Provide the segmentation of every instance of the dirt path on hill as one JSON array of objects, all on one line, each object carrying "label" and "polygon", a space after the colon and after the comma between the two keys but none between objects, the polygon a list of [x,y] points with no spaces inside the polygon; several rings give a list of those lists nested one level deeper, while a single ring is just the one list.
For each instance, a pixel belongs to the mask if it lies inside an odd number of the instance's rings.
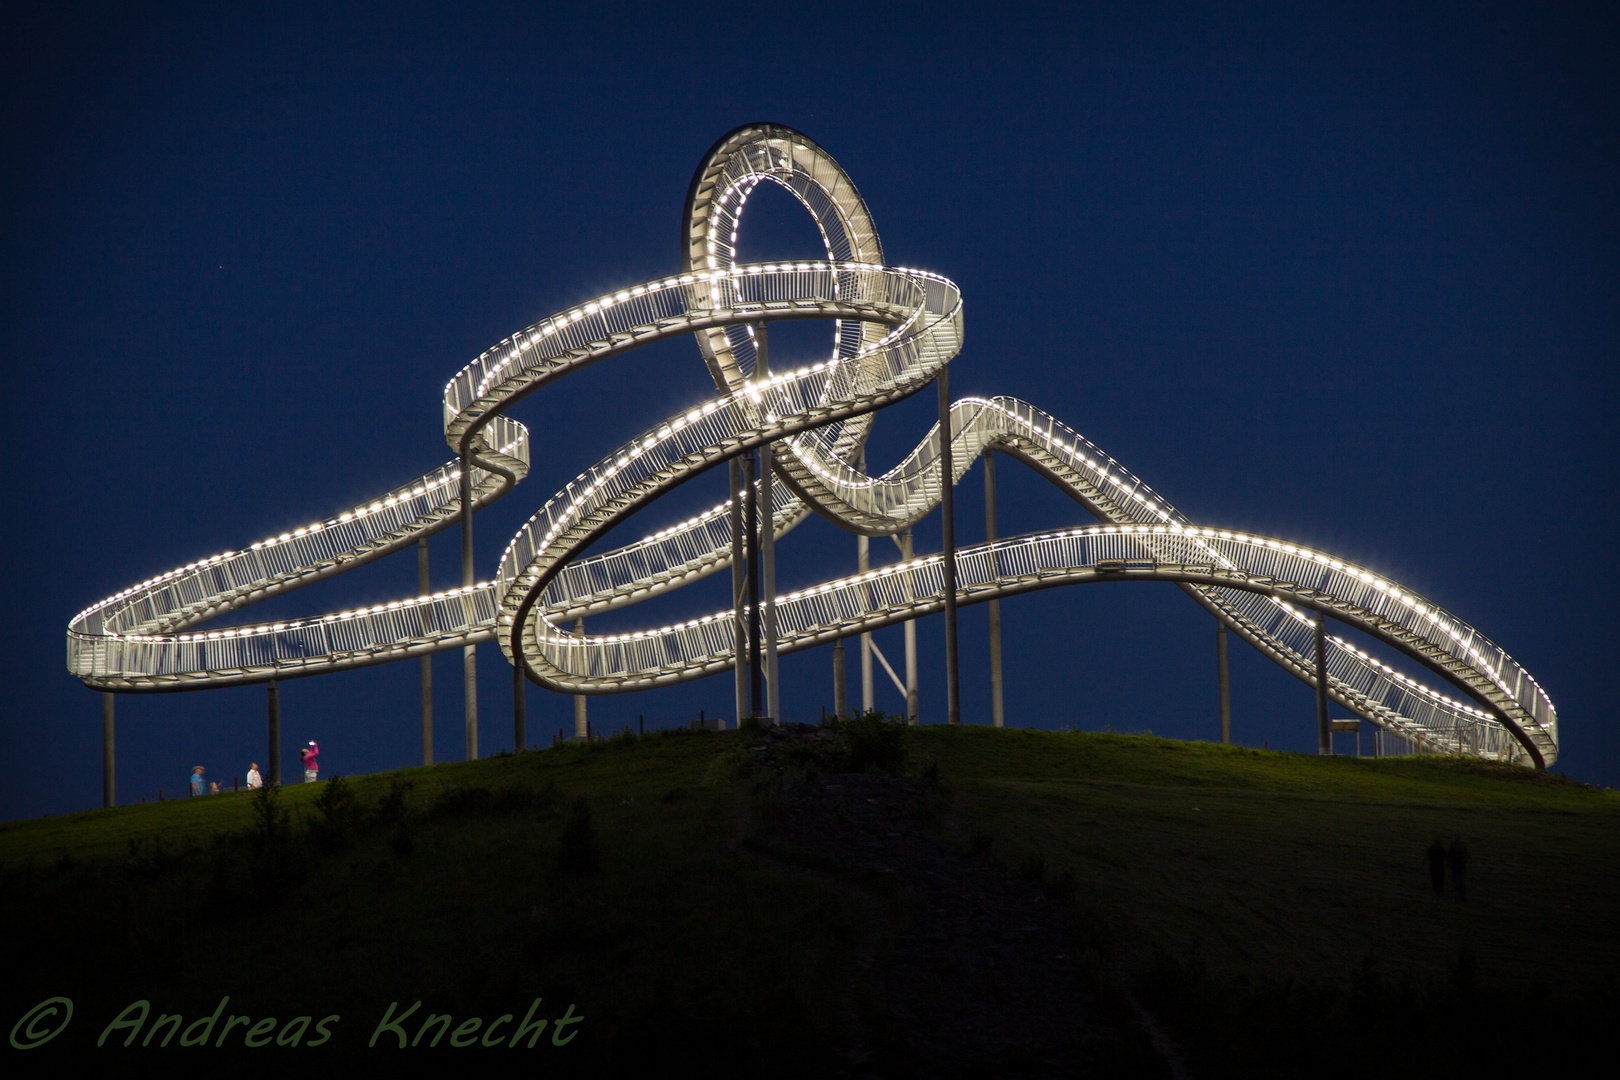
[{"label": "dirt path on hill", "polygon": [[799,775],[782,764],[784,748],[829,737],[810,729],[762,736],[753,754],[757,773],[784,781],[765,798],[766,824],[757,845],[765,856],[796,863],[819,876],[831,875],[877,899],[895,913],[862,950],[862,965],[874,966],[865,1014],[857,1017],[860,1039],[847,1053],[849,1075],[864,1077],[1069,1077],[1099,1075],[1169,1076],[1173,1069],[1156,1051],[1119,995],[1106,993],[1077,964],[1072,909],[1032,881],[1018,880],[984,856],[970,855],[927,835],[924,825],[943,801],[937,782],[888,774]]}]

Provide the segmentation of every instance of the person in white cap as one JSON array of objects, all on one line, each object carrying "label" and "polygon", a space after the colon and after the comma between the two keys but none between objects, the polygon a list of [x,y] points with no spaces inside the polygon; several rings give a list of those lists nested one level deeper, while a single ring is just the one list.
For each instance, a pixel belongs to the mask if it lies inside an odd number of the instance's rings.
[{"label": "person in white cap", "polygon": [[319,749],[315,741],[311,740],[306,748],[301,751],[301,756],[304,767],[304,782],[315,782],[318,778],[318,764],[317,760]]}]

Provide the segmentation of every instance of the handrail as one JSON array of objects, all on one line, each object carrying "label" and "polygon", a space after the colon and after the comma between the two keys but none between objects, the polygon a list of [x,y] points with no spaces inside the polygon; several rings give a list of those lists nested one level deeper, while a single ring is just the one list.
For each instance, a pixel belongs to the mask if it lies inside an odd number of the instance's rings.
[{"label": "handrail", "polygon": [[[614,551],[585,555],[593,541],[678,485],[758,445],[774,443],[777,472],[792,493],[775,508],[773,528],[781,536],[814,512],[868,536],[899,533],[933,510],[943,491],[939,424],[890,470],[877,476],[856,467],[877,411],[928,386],[963,347],[962,295],[954,282],[931,272],[887,265],[869,212],[843,168],[801,132],[765,123],[731,131],[704,158],[688,192],[682,273],[606,294],[523,328],[465,365],[444,387],[444,437],[459,459],[366,503],[305,527],[153,577],[79,613],[68,627],[68,669],[92,688],[122,691],[188,690],[318,674],[495,640],[530,679],[561,693],[623,693],[732,669],[731,611],[634,633],[575,637],[574,618],[626,606],[731,565],[729,502]],[[1085,507],[1100,524],[998,540],[957,551],[958,603],[966,604],[1063,584],[1171,580],[1276,663],[1310,683],[1316,678],[1310,611],[1319,611],[1400,651],[1461,692],[1456,698],[1408,677],[1336,635],[1327,640],[1329,695],[1343,707],[1388,730],[1448,751],[1549,766],[1558,756],[1557,714],[1542,687],[1500,647],[1442,607],[1366,569],[1284,540],[1194,525],[1142,481],[1054,417],[1019,399],[967,397],[950,405],[953,484],[988,450],[1016,455]],[[655,341],[693,333],[720,394],[629,440],[547,500],[505,547],[493,578],[481,585],[302,619],[200,631],[205,621],[396,551],[457,520],[460,454],[470,455],[475,511],[503,495],[529,471],[529,432],[504,413],[551,382]],[[792,651],[926,614],[943,606],[943,565],[938,554],[821,584],[777,599],[778,651]],[[748,195],[767,179],[789,190],[813,216],[829,253],[827,260],[735,264],[735,241]],[[824,361],[774,373],[760,366],[754,326],[799,318],[834,321],[833,348]]]}]

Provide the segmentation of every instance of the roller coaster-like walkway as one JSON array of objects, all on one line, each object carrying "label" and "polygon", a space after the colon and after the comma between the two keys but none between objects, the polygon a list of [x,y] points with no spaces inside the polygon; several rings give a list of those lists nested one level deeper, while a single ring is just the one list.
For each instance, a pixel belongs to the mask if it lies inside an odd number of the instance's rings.
[{"label": "roller coaster-like walkway", "polygon": [[[737,642],[733,610],[632,633],[577,637],[566,628],[577,618],[624,607],[733,565],[733,517],[730,502],[615,551],[584,555],[597,537],[686,480],[768,443],[789,496],[773,505],[773,535],[782,535],[815,512],[860,535],[896,535],[930,512],[943,497],[939,424],[889,472],[870,476],[857,466],[877,411],[930,385],[963,345],[962,301],[956,284],[933,273],[887,265],[866,205],[839,164],[806,136],[780,125],[751,124],[726,135],[705,156],[687,196],[682,273],[609,294],[541,321],[500,342],[457,373],[444,388],[445,436],[458,459],[361,505],[278,536],[186,565],[129,587],[73,617],[67,633],[67,668],[91,688],[119,693],[193,690],[327,673],[494,641],[530,680],[564,694],[629,692],[733,670]],[[1013,398],[966,398],[950,403],[952,484],[987,450],[1018,457],[1091,512],[1098,523],[958,548],[957,603],[968,604],[1060,585],[1139,580],[1174,581],[1232,631],[1306,683],[1316,683],[1315,614],[1349,625],[1414,660],[1446,683],[1444,692],[1402,674],[1335,634],[1326,638],[1329,697],[1370,724],[1438,750],[1549,767],[1558,757],[1557,713],[1540,685],[1498,645],[1431,601],[1352,563],[1279,539],[1197,526],[1102,451],[1038,408]],[[550,498],[507,545],[493,580],[428,595],[283,622],[201,629],[209,620],[409,546],[506,493],[530,468],[530,432],[504,414],[521,398],[571,373],[654,341],[695,334],[719,395],[629,440]],[[788,653],[940,611],[945,606],[943,556],[921,556],[777,597],[777,650]],[[827,246],[827,261],[737,265],[733,258],[743,208],[755,185],[768,180],[787,188],[813,216]],[[757,325],[797,319],[835,320],[834,348],[824,361],[775,374],[758,361]]]}]

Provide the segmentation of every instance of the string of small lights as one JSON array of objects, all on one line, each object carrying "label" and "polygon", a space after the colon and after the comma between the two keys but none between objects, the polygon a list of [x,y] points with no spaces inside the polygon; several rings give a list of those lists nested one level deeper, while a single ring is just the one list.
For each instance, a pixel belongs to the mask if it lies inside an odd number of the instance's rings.
[{"label": "string of small lights", "polygon": [[[1287,540],[1192,524],[1136,476],[1054,417],[1014,397],[965,397],[950,404],[951,477],[941,470],[946,433],[937,425],[891,470],[871,474],[858,464],[876,413],[930,384],[963,346],[962,297],[953,281],[929,271],[887,264],[864,202],[838,163],[800,132],[757,124],[722,139],[700,169],[687,210],[688,268],[681,273],[608,293],[527,326],[471,360],[444,385],[444,438],[475,464],[468,478],[475,510],[500,497],[529,471],[530,432],[503,412],[552,381],[657,340],[695,335],[720,391],[622,444],[547,500],[504,547],[494,578],[477,585],[298,619],[203,630],[196,627],[264,598],[347,570],[444,528],[460,515],[461,459],[337,514],[144,580],[78,613],[68,628],[68,670],[95,688],[126,690],[200,688],[327,672],[494,640],[531,679],[562,693],[623,692],[708,676],[734,666],[734,610],[619,634],[574,635],[573,619],[627,606],[730,566],[732,499],[607,553],[587,554],[597,537],[689,479],[767,442],[793,492],[771,507],[773,534],[783,536],[815,510],[869,536],[900,533],[929,513],[979,456],[993,449],[1028,461],[1091,509],[1100,524],[1018,536],[958,549],[955,571],[960,604],[1065,584],[1139,579],[1177,581],[1265,654],[1301,676],[1314,672],[1313,612],[1323,611],[1423,664],[1468,695],[1468,702],[1436,690],[1334,634],[1324,655],[1332,698],[1384,729],[1458,751],[1508,759],[1523,754],[1512,733],[1534,740],[1548,765],[1557,758],[1557,715],[1543,688],[1498,645],[1443,608],[1367,569]],[[790,652],[940,610],[945,600],[943,556],[923,555],[777,597],[778,651]],[[742,211],[752,191],[767,179],[788,189],[816,219],[828,260],[735,264]],[[834,343],[827,359],[774,373],[764,364],[758,328],[777,319],[830,319]]]}]

